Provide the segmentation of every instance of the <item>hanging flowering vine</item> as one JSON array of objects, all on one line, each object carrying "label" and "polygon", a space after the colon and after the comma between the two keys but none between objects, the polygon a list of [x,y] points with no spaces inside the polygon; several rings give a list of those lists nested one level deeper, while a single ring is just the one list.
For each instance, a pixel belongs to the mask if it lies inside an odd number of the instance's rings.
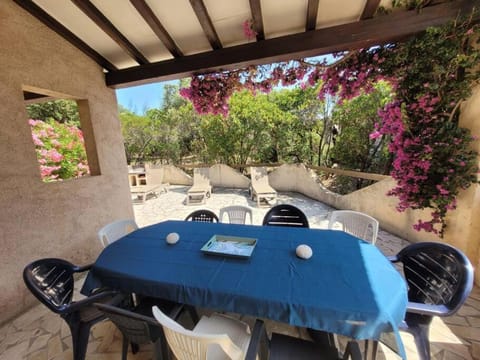
[{"label": "hanging flowering vine", "polygon": [[413,228],[443,235],[446,227],[445,217],[448,210],[456,209],[456,198],[460,190],[468,188],[471,184],[477,182],[477,153],[470,148],[474,138],[469,131],[458,126],[460,103],[470,95],[471,89],[480,74],[474,68],[480,58],[480,48],[473,45],[473,39],[480,35],[479,25],[473,25],[471,19],[456,21],[442,27],[432,28],[404,43],[393,44],[346,53],[333,54],[335,62],[327,64],[325,60],[314,62],[300,60],[246,68],[231,72],[194,76],[190,88],[182,89],[182,95],[190,99],[198,113],[213,113],[226,115],[228,111],[228,99],[236,89],[246,88],[252,91],[268,92],[276,85],[314,86],[321,80],[319,100],[331,95],[338,99],[338,103],[372,91],[375,83],[381,80],[388,81],[395,91],[394,101],[378,112],[379,120],[375,131],[371,134],[372,138],[386,136],[390,138],[389,151],[395,156],[391,174],[398,184],[387,194],[399,198],[397,210],[432,208],[430,220],[417,222]]},{"label": "hanging flowering vine", "polygon": [[454,22],[442,27],[429,29],[424,33],[404,43],[358,51],[354,56],[337,66],[327,69],[322,78],[321,96],[334,93],[342,99],[352,98],[362,91],[370,92],[372,84],[380,79],[388,80],[395,88],[396,100],[379,111],[379,122],[371,137],[388,136],[391,140],[389,151],[394,155],[393,168],[390,175],[398,182],[396,186],[387,195],[399,197],[398,210],[431,208],[431,219],[416,223],[413,229],[436,233],[443,236],[447,224],[445,218],[448,211],[456,208],[458,192],[477,182],[477,153],[471,149],[471,142],[475,139],[468,130],[458,126],[460,103],[469,96],[479,74],[474,68],[480,57],[480,51],[474,47],[472,36],[480,31],[467,20]]}]

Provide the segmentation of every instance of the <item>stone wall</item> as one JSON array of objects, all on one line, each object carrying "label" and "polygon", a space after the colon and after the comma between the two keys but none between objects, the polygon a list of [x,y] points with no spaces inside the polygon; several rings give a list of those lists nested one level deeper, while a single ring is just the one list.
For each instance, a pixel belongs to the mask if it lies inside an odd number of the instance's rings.
[{"label": "stone wall", "polygon": [[[56,257],[63,258],[78,264],[84,264],[94,261],[101,249],[96,233],[104,225],[116,219],[134,217],[128,185],[127,170],[114,91],[106,87],[102,69],[90,59],[11,1],[0,1],[0,7],[0,154],[0,202],[2,209],[0,213],[1,270],[0,277],[0,323],[23,311],[34,303],[38,303],[23,285],[22,274],[23,267],[33,260],[44,257]],[[71,96],[79,101],[81,117],[87,120],[84,130],[89,153],[97,155],[90,158],[93,172],[98,175],[63,182],[45,183],[41,181],[40,174],[24,103],[23,90],[41,89]]]}]

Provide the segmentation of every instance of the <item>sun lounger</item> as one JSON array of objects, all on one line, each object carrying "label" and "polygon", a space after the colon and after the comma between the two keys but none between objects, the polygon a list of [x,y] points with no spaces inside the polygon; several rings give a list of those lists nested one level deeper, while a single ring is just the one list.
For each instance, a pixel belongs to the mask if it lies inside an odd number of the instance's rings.
[{"label": "sun lounger", "polygon": [[148,195],[152,195],[156,197],[157,197],[157,193],[163,191],[161,185],[139,185],[135,186],[131,186],[130,188],[131,194],[137,197],[137,199],[141,200],[142,203],[144,203]]},{"label": "sun lounger", "polygon": [[210,197],[212,188],[210,184],[209,173],[209,168],[194,168],[193,186],[187,192],[186,205],[203,204],[206,202],[206,198]]},{"label": "sun lounger", "polygon": [[159,191],[164,192],[168,192],[169,186],[170,184],[164,182],[164,169],[162,165],[156,165],[148,164],[149,163],[145,164],[146,180],[146,184],[149,185],[155,185],[159,187]]},{"label": "sun lounger", "polygon": [[269,184],[267,171],[265,167],[250,167],[251,176],[251,180],[250,193],[252,200],[256,200],[259,207],[266,204],[268,206],[272,205],[276,203],[277,193]]}]

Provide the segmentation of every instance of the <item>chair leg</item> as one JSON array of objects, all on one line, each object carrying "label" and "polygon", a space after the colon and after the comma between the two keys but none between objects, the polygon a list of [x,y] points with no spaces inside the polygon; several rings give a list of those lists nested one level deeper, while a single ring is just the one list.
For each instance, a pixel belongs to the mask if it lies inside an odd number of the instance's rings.
[{"label": "chair leg", "polygon": [[132,354],[136,354],[139,350],[140,347],[139,344],[137,344],[133,342],[131,342],[131,344]]},{"label": "chair leg", "polygon": [[75,322],[67,322],[71,331],[73,352],[73,356],[74,360],[83,360],[85,359],[91,325],[89,324],[73,321]]},{"label": "chair leg", "polygon": [[153,360],[170,360],[171,358],[168,344],[164,335],[161,335],[154,344],[154,355]]},{"label": "chair leg", "polygon": [[372,350],[372,360],[376,360],[378,350],[378,346],[379,342],[375,340],[373,341]]},{"label": "chair leg", "polygon": [[417,350],[418,354],[420,360],[431,360],[430,349],[430,345],[428,337],[429,333],[429,324],[418,324],[413,326],[409,326],[408,331],[413,335]]},{"label": "chair leg", "polygon": [[[123,334],[122,349],[122,360],[127,360],[128,346],[129,342],[126,336],[124,335]],[[132,346],[133,348],[133,343]]]}]

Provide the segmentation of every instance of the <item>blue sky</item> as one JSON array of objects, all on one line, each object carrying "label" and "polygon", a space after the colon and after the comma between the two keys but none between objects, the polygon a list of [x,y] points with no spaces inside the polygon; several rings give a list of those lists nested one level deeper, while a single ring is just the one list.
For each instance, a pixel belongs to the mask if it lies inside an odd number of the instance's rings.
[{"label": "blue sky", "polygon": [[143,114],[146,109],[161,107],[163,96],[163,86],[168,83],[173,83],[178,81],[171,82],[163,82],[125,88],[116,90],[117,99],[118,103],[135,113],[139,114]]}]

